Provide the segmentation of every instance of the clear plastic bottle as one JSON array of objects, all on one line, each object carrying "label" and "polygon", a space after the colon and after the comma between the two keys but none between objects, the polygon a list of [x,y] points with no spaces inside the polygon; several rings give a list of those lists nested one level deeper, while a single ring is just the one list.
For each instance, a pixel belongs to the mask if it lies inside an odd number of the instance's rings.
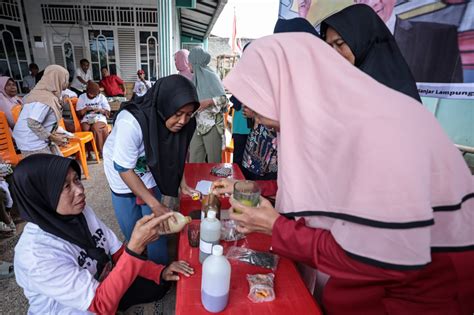
[{"label": "clear plastic bottle", "polygon": [[207,216],[208,217],[201,221],[200,230],[199,260],[201,264],[212,252],[212,247],[219,244],[220,237],[221,231],[221,225],[220,221],[216,217],[216,211],[209,210]]},{"label": "clear plastic bottle", "polygon": [[174,212],[173,216],[176,220],[176,222],[175,223],[171,216],[168,220],[168,223],[170,230],[169,232],[161,233],[159,233],[163,235],[167,234],[171,234],[180,232],[184,227],[192,221],[192,218],[189,216],[185,216],[178,212]]},{"label": "clear plastic bottle", "polygon": [[212,250],[212,254],[204,261],[202,271],[201,296],[201,301],[205,309],[210,312],[216,313],[224,310],[228,302],[230,284],[231,270],[231,265],[225,256],[223,256],[223,247],[220,245],[215,245]]}]

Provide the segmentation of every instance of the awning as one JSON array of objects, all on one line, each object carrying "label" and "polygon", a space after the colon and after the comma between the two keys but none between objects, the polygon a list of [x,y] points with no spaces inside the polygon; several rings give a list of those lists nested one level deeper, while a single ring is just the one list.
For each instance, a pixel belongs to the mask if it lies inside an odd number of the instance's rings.
[{"label": "awning", "polygon": [[197,0],[193,8],[179,8],[179,17],[181,32],[181,36],[188,36],[197,40],[203,40],[208,37],[214,25],[227,2],[227,0]]}]

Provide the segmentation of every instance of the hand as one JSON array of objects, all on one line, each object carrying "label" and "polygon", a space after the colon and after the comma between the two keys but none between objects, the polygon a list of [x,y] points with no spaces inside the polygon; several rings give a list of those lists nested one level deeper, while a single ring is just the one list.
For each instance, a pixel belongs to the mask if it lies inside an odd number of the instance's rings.
[{"label": "hand", "polygon": [[60,146],[64,146],[68,144],[68,140],[66,136],[61,134],[55,133],[54,133],[50,135],[49,138],[51,141]]},{"label": "hand", "polygon": [[234,184],[238,181],[234,179],[225,178],[214,181],[212,184],[211,189],[211,193],[218,195],[218,196],[226,194],[230,194],[233,192]]},{"label": "hand", "polygon": [[232,208],[238,210],[240,214],[230,210],[230,218],[236,221],[238,224],[237,230],[242,233],[247,234],[253,232],[259,232],[271,235],[274,223],[279,218],[279,214],[267,199],[260,197],[260,203],[258,208],[249,207],[241,204],[232,197],[230,201]]},{"label": "hand", "polygon": [[134,228],[129,242],[127,246],[130,250],[138,254],[142,254],[148,244],[158,239],[160,235],[160,225],[168,220],[174,213],[168,213],[160,216],[156,216],[153,214],[143,216],[140,220],[137,221]]},{"label": "hand", "polygon": [[192,276],[190,275],[194,274],[194,270],[187,262],[183,261],[177,261],[173,262],[167,267],[162,271],[162,278],[166,281],[175,281],[179,280],[179,276],[175,273],[180,273],[187,277]]},{"label": "hand", "polygon": [[200,196],[201,194],[200,192],[194,189],[193,189],[186,184],[181,184],[180,189],[181,187],[181,193],[189,196],[193,197],[197,195]]},{"label": "hand", "polygon": [[[160,203],[155,204],[157,205],[149,205],[154,215],[158,217],[169,213],[173,213],[173,211],[169,208]],[[166,220],[160,225],[159,229],[162,234],[164,234],[170,230],[168,220]],[[177,222],[175,217],[173,215],[172,220],[176,222]]]},{"label": "hand", "polygon": [[255,112],[250,109],[246,106],[244,105],[242,110],[243,112],[242,111],[243,116],[245,116],[247,118],[253,119],[255,116]]}]

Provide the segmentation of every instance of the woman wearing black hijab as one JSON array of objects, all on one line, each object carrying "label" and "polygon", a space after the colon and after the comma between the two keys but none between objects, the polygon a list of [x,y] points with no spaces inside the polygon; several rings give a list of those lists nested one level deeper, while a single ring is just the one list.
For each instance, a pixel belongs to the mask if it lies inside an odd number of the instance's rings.
[{"label": "woman wearing black hijab", "polygon": [[[177,197],[180,189],[182,193],[190,195],[197,193],[188,187],[184,179],[184,166],[189,144],[195,129],[196,123],[192,115],[199,106],[196,90],[192,82],[180,75],[173,75],[159,79],[144,96],[126,103],[116,117],[115,124],[104,146],[104,167],[106,176],[112,191],[112,201],[118,222],[125,237],[129,240],[136,221],[144,215],[152,213],[159,215],[171,210],[163,204],[162,195]],[[166,264],[168,260],[166,238],[162,237],[157,241],[148,245],[148,256],[156,263]]]},{"label": "woman wearing black hijab", "polygon": [[162,298],[169,288],[167,281],[178,279],[174,272],[178,272],[186,276],[192,275],[193,270],[185,261],[174,262],[167,267],[153,263],[141,255],[149,242],[159,238],[159,226],[173,214],[166,214],[159,217],[153,215],[147,216],[137,222],[130,240],[126,246],[122,244],[111,230],[97,217],[92,209],[86,205],[84,189],[80,180],[80,168],[76,161],[58,156],[46,154],[38,154],[26,158],[19,163],[14,174],[14,187],[22,217],[28,222],[15,249],[14,267],[17,283],[22,287],[30,305],[28,314],[80,314],[89,312],[101,314],[112,314],[118,310],[124,310],[132,305],[155,301]]},{"label": "woman wearing black hijab", "polygon": [[320,39],[320,35],[307,19],[299,17],[300,18],[286,19],[278,19],[278,20],[274,28],[274,34],[278,33],[293,32],[304,32],[312,34]]},{"label": "woman wearing black hijab", "polygon": [[420,102],[421,101],[414,78],[393,36],[383,21],[371,7],[363,4],[357,4],[348,7],[324,20],[321,25],[321,32],[322,38],[347,60],[379,82],[393,89],[410,96]]}]

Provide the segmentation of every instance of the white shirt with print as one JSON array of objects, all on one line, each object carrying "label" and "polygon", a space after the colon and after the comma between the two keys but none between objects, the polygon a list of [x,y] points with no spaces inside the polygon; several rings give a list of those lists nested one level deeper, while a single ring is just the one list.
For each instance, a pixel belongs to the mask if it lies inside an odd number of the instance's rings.
[{"label": "white shirt with print", "polygon": [[13,131],[13,136],[18,148],[22,151],[34,151],[43,149],[48,146],[48,142],[39,138],[27,125],[27,119],[30,118],[41,123],[46,130],[50,133],[57,123],[57,119],[52,109],[48,105],[38,102],[33,102],[24,105]]},{"label": "white shirt with print", "polygon": [[[135,83],[133,91],[136,95],[140,97],[146,94],[149,88],[150,89],[152,85],[150,81],[146,80],[145,83],[143,81],[139,80],[138,79]],[[145,85],[146,82],[146,87]],[[148,89],[147,87],[148,85]]]},{"label": "white shirt with print", "polygon": [[106,140],[103,151],[104,165],[105,174],[112,191],[119,194],[132,193],[130,189],[121,178],[118,172],[114,167],[114,162],[122,167],[129,169],[133,169],[143,182],[147,188],[152,188],[157,185],[146,163],[145,151],[142,131],[138,122],[130,112],[123,110],[118,115],[111,133]]},{"label": "white shirt with print", "polygon": [[[79,96],[76,107],[76,111],[82,110],[86,108],[98,109],[102,109],[106,110],[110,112],[111,108],[106,98],[103,94],[99,94],[94,98],[90,100],[86,93],[84,93]],[[105,115],[99,113],[91,112],[86,113],[80,123],[87,123],[91,124],[99,121],[107,124],[107,119]]]},{"label": "white shirt with print", "polygon": [[[97,270],[97,262],[86,255],[85,251],[78,246],[42,230],[38,225],[28,222],[15,248],[14,265],[16,280],[19,286],[23,288],[25,295],[29,301],[29,307],[28,314],[91,314],[87,310],[91,304],[99,283],[94,277]],[[104,248],[105,252],[112,255],[119,250],[122,244],[111,230],[98,218],[90,207],[86,206],[83,213],[87,221],[90,232],[95,239],[99,247]]]}]

